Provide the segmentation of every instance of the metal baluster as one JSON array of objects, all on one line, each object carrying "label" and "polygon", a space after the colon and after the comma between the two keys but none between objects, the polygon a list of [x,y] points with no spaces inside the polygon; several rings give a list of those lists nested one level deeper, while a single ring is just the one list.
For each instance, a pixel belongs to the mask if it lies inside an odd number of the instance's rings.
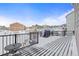
[{"label": "metal baluster", "polygon": [[17,34],[15,34],[15,45],[17,43],[16,38],[17,38]]},{"label": "metal baluster", "polygon": [[24,39],[25,39],[23,34],[23,40],[22,38],[23,42],[22,40],[23,43],[23,47],[24,45]]},{"label": "metal baluster", "polygon": [[2,54],[4,54],[4,37],[2,37]]},{"label": "metal baluster", "polygon": [[12,39],[12,43],[15,43],[15,36],[13,35]]},{"label": "metal baluster", "polygon": [[[6,35],[6,47],[8,44],[8,40]],[[7,51],[6,52],[7,54]]]},{"label": "metal baluster", "polygon": [[8,42],[7,37],[7,35],[6,38],[6,47],[8,45],[7,40]]},{"label": "metal baluster", "polygon": [[11,36],[9,36],[9,44],[11,44]]},{"label": "metal baluster", "polygon": [[20,42],[21,44],[21,35],[18,35],[18,40],[17,38],[19,44]]},{"label": "metal baluster", "polygon": [[30,44],[31,36],[31,31],[29,34],[29,42]]},{"label": "metal baluster", "polygon": [[18,34],[16,34],[16,42],[19,43],[19,41],[18,41],[20,38]]},{"label": "metal baluster", "polygon": [[37,43],[39,43],[39,32],[37,32]]},{"label": "metal baluster", "polygon": [[22,40],[21,38],[23,46],[24,48],[24,42],[23,41],[24,39],[22,34]]},{"label": "metal baluster", "polygon": [[11,38],[11,45],[12,43],[12,38],[13,34],[10,38]]}]

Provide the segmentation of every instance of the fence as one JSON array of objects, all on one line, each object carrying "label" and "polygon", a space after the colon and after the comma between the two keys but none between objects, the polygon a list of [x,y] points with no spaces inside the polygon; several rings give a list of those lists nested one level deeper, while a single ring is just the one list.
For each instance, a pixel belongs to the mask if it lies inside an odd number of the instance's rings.
[{"label": "fence", "polygon": [[0,55],[7,53],[9,52],[7,51],[5,51],[5,47],[8,45],[17,43],[21,43],[22,44],[21,48],[25,46],[27,46],[31,44],[31,45],[36,44],[38,43],[39,33],[37,32],[29,32],[31,33],[26,33],[14,34],[4,35],[0,35]]}]

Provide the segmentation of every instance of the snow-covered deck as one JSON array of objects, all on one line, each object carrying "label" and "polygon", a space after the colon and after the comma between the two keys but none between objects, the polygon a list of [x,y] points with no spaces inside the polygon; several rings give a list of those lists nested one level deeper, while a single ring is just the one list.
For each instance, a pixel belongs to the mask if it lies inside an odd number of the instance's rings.
[{"label": "snow-covered deck", "polygon": [[[15,53],[14,56],[77,56],[78,55],[77,51],[76,42],[75,36],[51,36],[46,38],[44,37],[39,37],[39,43],[31,46],[22,48]],[[9,54],[5,54],[3,55],[7,55]]]},{"label": "snow-covered deck", "polygon": [[39,39],[39,43],[37,44],[35,44],[35,46],[42,47],[47,44],[60,38],[62,36],[51,36],[46,38],[44,37],[40,37]]},{"label": "snow-covered deck", "polygon": [[39,41],[39,44],[34,45],[28,48],[27,47],[22,50],[20,50],[21,54],[21,55],[26,56],[77,56],[78,55],[77,52],[76,41],[74,36],[67,36],[63,37],[55,36],[54,37],[52,36],[48,38],[43,38],[41,37]]}]

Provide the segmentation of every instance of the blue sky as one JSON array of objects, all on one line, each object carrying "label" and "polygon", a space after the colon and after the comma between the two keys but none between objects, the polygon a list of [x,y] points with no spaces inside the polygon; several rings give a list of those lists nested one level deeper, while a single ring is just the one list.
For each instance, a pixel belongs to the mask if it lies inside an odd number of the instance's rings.
[{"label": "blue sky", "polygon": [[1,4],[0,2],[0,25],[9,25],[11,23],[15,22],[19,22],[26,25],[41,24],[55,25],[59,25],[67,22],[66,21],[66,20],[64,15],[68,12],[72,10],[73,8],[71,4],[65,3],[18,3],[14,4],[13,2],[13,4],[11,3],[7,4],[9,3],[3,3]]}]

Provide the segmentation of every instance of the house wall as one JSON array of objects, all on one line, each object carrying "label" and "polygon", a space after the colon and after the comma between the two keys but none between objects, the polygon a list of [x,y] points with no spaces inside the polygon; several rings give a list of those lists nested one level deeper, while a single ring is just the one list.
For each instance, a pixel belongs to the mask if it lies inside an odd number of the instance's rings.
[{"label": "house wall", "polygon": [[74,30],[75,30],[75,22],[74,11],[73,11],[67,15],[66,18],[67,29],[67,33],[68,35],[72,35]]}]

